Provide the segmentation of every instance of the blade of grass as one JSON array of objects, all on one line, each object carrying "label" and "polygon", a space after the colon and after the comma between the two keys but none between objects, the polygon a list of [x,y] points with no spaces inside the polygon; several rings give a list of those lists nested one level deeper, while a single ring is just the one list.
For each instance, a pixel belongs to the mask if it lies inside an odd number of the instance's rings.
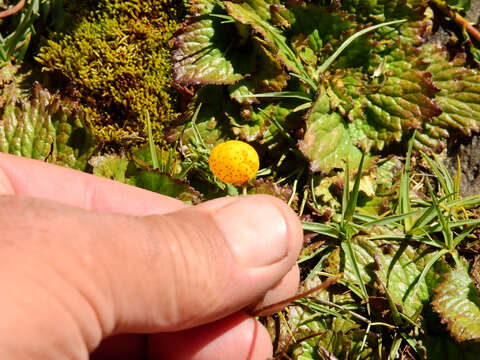
[{"label": "blade of grass", "polygon": [[[400,213],[403,214],[409,213],[411,210],[409,178],[411,160],[411,156],[416,135],[416,129],[408,143],[408,148],[405,166],[404,171],[401,177],[399,193],[399,201]],[[404,219],[404,228],[407,233],[412,227],[413,223],[413,219],[408,217]]]},{"label": "blade of grass", "polygon": [[462,241],[469,235],[470,235],[472,231],[476,229],[477,227],[476,225],[472,225],[466,229],[461,233],[453,239],[453,248],[456,248],[460,243]]},{"label": "blade of grass", "polygon": [[344,221],[349,222],[352,218],[356,208],[357,204],[360,184],[361,179],[362,175],[363,163],[364,163],[365,153],[362,153],[362,155],[359,166],[357,174],[355,178],[355,180],[352,192],[349,197],[347,204],[347,208],[344,215]]},{"label": "blade of grass", "polygon": [[258,94],[238,95],[234,97],[237,98],[288,98],[305,100],[309,102],[312,102],[312,97],[308,95],[309,94],[303,92],[289,91],[281,91],[283,92],[278,92],[262,93]]},{"label": "blade of grass", "polygon": [[147,111],[145,115],[146,119],[148,136],[150,154],[151,154],[152,161],[152,165],[153,169],[159,169],[159,164],[157,156],[157,154],[155,146],[153,139],[151,123],[150,116],[149,112]]},{"label": "blade of grass", "polygon": [[391,346],[389,355],[388,356],[387,360],[393,360],[397,359],[397,355],[402,341],[402,337],[397,333],[396,333]]},{"label": "blade of grass", "polygon": [[460,158],[461,157],[457,156],[457,171],[455,176],[454,185],[454,200],[456,200],[459,198],[460,194],[460,190],[461,174],[461,165]]},{"label": "blade of grass", "polygon": [[301,257],[297,260],[297,264],[300,264],[311,259],[315,257],[321,253],[329,247],[329,245],[323,245],[321,246],[311,253],[305,256]]},{"label": "blade of grass", "polygon": [[[424,159],[435,174],[440,185],[443,191],[444,195],[448,195],[453,201],[454,191],[454,187],[453,182],[445,167],[439,169],[440,162],[435,158],[437,164],[429,157],[425,153],[421,151],[422,158]],[[443,170],[447,171],[446,175]]]},{"label": "blade of grass", "polygon": [[[339,282],[340,284],[345,286],[357,296],[362,299],[363,295],[362,291],[359,287],[352,283],[343,279],[340,279]],[[316,274],[330,278],[335,278],[335,275],[322,271],[321,271]]]},{"label": "blade of grass", "polygon": [[[432,203],[427,203],[429,207],[423,210],[423,214],[416,220],[411,229],[409,233],[413,234],[418,232],[419,231],[423,231],[425,226],[433,222],[436,217],[436,212],[435,208]],[[447,199],[451,195],[446,195],[438,200],[439,203],[441,203]]]},{"label": "blade of grass", "polygon": [[428,272],[435,263],[443,256],[449,252],[449,251],[445,249],[441,249],[443,250],[438,251],[427,263],[424,267],[421,273],[410,286],[410,289],[407,290],[404,295],[402,299],[404,301],[406,300],[408,296],[415,296],[418,289],[420,285],[423,281]]},{"label": "blade of grass", "polygon": [[347,160],[345,166],[345,173],[344,186],[342,196],[342,216],[341,221],[342,227],[345,220],[345,216],[348,205],[350,192],[349,179],[350,175],[349,164],[349,160],[347,156]]},{"label": "blade of grass", "polygon": [[371,323],[368,323],[365,333],[363,337],[361,346],[359,350],[359,352],[357,356],[356,360],[359,360],[362,355],[363,351],[365,347],[368,336],[370,332],[371,327]]},{"label": "blade of grass", "polygon": [[[449,229],[453,229],[467,225],[476,225],[480,224],[480,219],[469,219],[467,220],[463,220],[452,222],[448,222]],[[425,232],[429,233],[433,233],[438,232],[442,230],[442,226],[441,224],[437,224],[429,227],[425,228]]]},{"label": "blade of grass", "polygon": [[351,243],[350,237],[347,236],[347,239],[340,244],[342,248],[348,261],[352,264],[355,275],[360,285],[362,292],[363,297],[366,302],[367,308],[367,312],[370,316],[370,305],[368,299],[368,295],[367,290],[359,269]]},{"label": "blade of grass", "polygon": [[349,37],[346,41],[344,41],[340,47],[320,66],[316,72],[316,75],[319,75],[325,72],[329,67],[341,54],[350,44],[358,38],[367,33],[375,30],[379,28],[391,25],[402,23],[407,20],[396,20],[375,25],[362,30]]},{"label": "blade of grass", "polygon": [[330,255],[331,252],[326,252],[319,260],[315,266],[310,272],[306,278],[306,280],[308,280],[312,278],[320,272],[323,267],[325,259],[327,259]]},{"label": "blade of grass", "polygon": [[302,222],[302,226],[303,230],[307,231],[311,231],[320,234],[336,239],[340,239],[341,238],[341,234],[338,229],[334,227],[329,225],[312,222]]},{"label": "blade of grass", "polygon": [[432,187],[428,181],[426,181],[426,182],[431,199],[432,197],[433,205],[437,213],[439,222],[440,222],[442,228],[441,230],[444,236],[445,241],[445,245],[446,245],[448,249],[452,250],[453,242],[452,236],[452,232],[448,225],[447,221],[443,213],[442,209],[439,205],[438,200],[436,196],[433,191]]},{"label": "blade of grass", "polygon": [[419,236],[415,236],[403,234],[398,234],[400,235],[378,235],[371,237],[369,237],[369,239],[374,240],[383,240],[406,241],[413,241],[418,242],[429,245],[436,248],[443,249],[444,245],[441,243],[429,238],[425,235],[424,237]]},{"label": "blade of grass", "polygon": [[396,224],[400,225],[399,223],[400,221],[422,213],[422,210],[415,210],[407,213],[396,215],[392,215],[382,218],[363,224],[364,227],[368,227],[385,225]]}]

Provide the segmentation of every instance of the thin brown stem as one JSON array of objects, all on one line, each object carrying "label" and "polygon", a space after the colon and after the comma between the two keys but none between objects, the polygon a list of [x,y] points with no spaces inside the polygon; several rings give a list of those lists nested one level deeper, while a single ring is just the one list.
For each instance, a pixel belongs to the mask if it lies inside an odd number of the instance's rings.
[{"label": "thin brown stem", "polygon": [[277,303],[269,305],[265,307],[258,309],[253,309],[252,311],[248,311],[250,315],[255,316],[263,316],[271,314],[274,310],[284,308],[289,304],[294,301],[305,297],[317,291],[325,289],[339,281],[342,278],[343,274],[340,274],[335,277],[330,278],[324,281],[319,285],[302,293]]},{"label": "thin brown stem", "polygon": [[431,3],[435,5],[444,15],[448,17],[463,29],[467,31],[469,35],[477,41],[480,42],[480,32],[467,20],[456,12],[448,5],[446,1],[442,0],[431,0]]},{"label": "thin brown stem", "polygon": [[18,12],[24,7],[26,2],[25,0],[20,0],[16,5],[1,12],[0,13],[0,18],[4,18],[14,14]]}]

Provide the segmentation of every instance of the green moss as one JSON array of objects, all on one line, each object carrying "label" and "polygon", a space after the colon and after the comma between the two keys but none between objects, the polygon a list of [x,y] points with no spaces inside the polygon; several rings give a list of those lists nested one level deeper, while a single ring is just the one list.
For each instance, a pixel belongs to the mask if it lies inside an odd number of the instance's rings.
[{"label": "green moss", "polygon": [[174,108],[174,94],[171,87],[171,67],[168,41],[176,27],[177,0],[100,0],[96,2],[85,0],[77,2],[75,6],[67,5],[66,26],[63,31],[53,33],[37,55],[36,60],[41,63],[46,71],[60,71],[71,80],[77,90],[78,99],[89,116],[96,132],[107,144],[124,146],[135,144],[140,137],[146,138],[146,128],[143,115],[148,111],[151,117],[155,140],[161,143],[163,125],[172,119]]}]

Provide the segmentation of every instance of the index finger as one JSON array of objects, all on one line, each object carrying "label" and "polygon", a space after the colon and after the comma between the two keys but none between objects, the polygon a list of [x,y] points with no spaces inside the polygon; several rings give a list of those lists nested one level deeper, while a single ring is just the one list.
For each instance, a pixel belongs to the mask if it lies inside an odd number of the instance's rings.
[{"label": "index finger", "polygon": [[50,164],[36,160],[0,153],[0,180],[3,172],[14,194],[53,200],[65,204],[85,209],[112,212],[138,216],[154,214],[161,214],[181,209],[188,206],[179,200],[138,188],[78,171]]}]

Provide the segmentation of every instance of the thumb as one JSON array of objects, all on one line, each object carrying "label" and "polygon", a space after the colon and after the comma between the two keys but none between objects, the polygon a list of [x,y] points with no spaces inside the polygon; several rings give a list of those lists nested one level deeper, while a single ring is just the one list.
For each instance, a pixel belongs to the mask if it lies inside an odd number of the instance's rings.
[{"label": "thumb", "polygon": [[[128,266],[124,263],[113,264],[118,274],[114,289],[118,322],[116,327],[119,333],[137,330],[148,332],[174,331],[207,323],[233,313],[262,298],[265,293],[282,279],[295,264],[302,244],[302,229],[297,216],[288,206],[278,199],[268,196],[257,195],[244,197],[219,199],[164,215],[142,218],[148,235],[128,242],[127,247],[133,247],[129,253]],[[135,269],[134,278],[123,270]]]},{"label": "thumb", "polygon": [[[4,241],[0,242],[0,284],[10,289],[0,300],[0,308],[11,320],[0,322],[0,334],[16,333],[10,327],[17,323],[21,330],[25,313],[29,313],[29,328],[32,334],[43,334],[42,347],[62,340],[66,345],[81,338],[89,350],[94,349],[102,338],[119,333],[151,333],[181,330],[208,323],[234,313],[259,300],[286,275],[295,264],[303,241],[301,225],[295,213],[279,199],[262,195],[233,198],[222,198],[162,215],[138,217],[80,209],[49,201],[19,196],[0,196],[0,228]],[[51,318],[56,320],[55,326],[49,326]],[[78,350],[78,344],[69,348]],[[49,341],[44,337],[49,334]]]}]

